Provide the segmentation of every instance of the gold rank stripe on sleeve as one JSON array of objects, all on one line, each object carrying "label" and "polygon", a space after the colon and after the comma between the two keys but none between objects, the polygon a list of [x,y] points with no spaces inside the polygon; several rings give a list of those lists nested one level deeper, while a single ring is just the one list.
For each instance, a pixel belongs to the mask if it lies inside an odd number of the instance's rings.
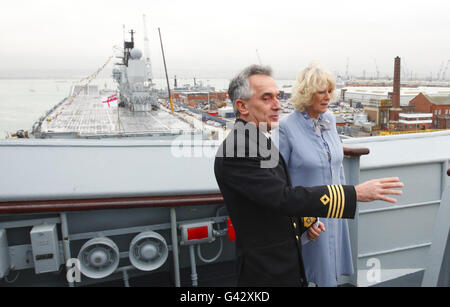
[{"label": "gold rank stripe on sleeve", "polygon": [[338,186],[341,194],[342,199],[341,197],[342,204],[340,213],[338,217],[338,218],[342,218],[344,210],[345,202],[345,195],[344,190],[342,186],[343,185],[340,185]]},{"label": "gold rank stripe on sleeve", "polygon": [[338,187],[336,186],[332,186],[332,189],[334,193],[335,197],[335,205],[333,209],[332,215],[333,217],[337,217],[336,214],[338,214],[340,211],[340,205],[341,207],[340,200],[340,193],[338,193]]},{"label": "gold rank stripe on sleeve", "polygon": [[[321,200],[324,205],[329,205],[328,211],[327,218],[342,218],[344,210],[345,204],[345,194],[342,185],[327,185],[328,190],[329,194],[327,197],[323,196]],[[326,203],[323,201],[326,200]]]},{"label": "gold rank stripe on sleeve", "polygon": [[327,217],[328,219],[331,215],[331,213],[333,206],[333,194],[331,188],[330,184],[329,186],[328,184],[327,187],[329,191],[329,201],[328,203],[329,205]]}]

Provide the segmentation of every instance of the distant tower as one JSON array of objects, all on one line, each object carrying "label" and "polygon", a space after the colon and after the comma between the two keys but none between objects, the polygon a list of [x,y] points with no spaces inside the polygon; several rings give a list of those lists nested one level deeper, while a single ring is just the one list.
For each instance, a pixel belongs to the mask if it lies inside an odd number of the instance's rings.
[{"label": "distant tower", "polygon": [[345,79],[348,80],[350,79],[349,74],[349,59],[347,56],[346,66]]},{"label": "distant tower", "polygon": [[393,99],[392,104],[393,102],[393,108],[400,108],[400,85],[401,61],[399,57],[395,57],[394,71],[393,90]]},{"label": "distant tower", "polygon": [[401,79],[400,81],[401,67],[401,62],[400,57],[397,56],[395,59],[394,70],[393,90],[392,99],[392,107],[390,111],[390,120],[394,121],[398,121],[399,117],[399,112],[400,114],[402,110],[400,106],[400,87]]}]

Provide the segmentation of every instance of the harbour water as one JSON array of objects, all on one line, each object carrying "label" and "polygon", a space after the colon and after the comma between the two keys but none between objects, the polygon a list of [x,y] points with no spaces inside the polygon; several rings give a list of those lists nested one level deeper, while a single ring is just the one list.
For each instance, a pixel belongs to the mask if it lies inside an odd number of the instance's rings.
[{"label": "harbour water", "polygon": [[54,105],[68,95],[71,82],[67,80],[52,80],[44,79],[18,80],[0,80],[0,138],[5,138],[7,133],[15,132],[20,129],[29,130],[35,121]]}]

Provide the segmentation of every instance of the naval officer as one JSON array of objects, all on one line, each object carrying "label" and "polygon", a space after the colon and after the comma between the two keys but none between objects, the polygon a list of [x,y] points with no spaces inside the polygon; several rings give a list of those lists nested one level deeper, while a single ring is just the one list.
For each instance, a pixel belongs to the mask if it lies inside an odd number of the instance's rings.
[{"label": "naval officer", "polygon": [[403,187],[402,183],[396,178],[375,179],[356,186],[342,185],[329,185],[313,187],[293,187],[284,161],[270,137],[270,131],[277,126],[281,108],[278,98],[279,92],[269,67],[254,65],[245,69],[230,82],[228,93],[233,105],[237,119],[233,128],[220,147],[216,156],[214,169],[216,178],[236,233],[236,247],[238,286],[307,286],[301,254],[301,234],[307,230],[298,217],[354,218],[357,201],[366,201],[381,200],[393,202],[397,200],[385,195],[401,195],[401,191],[390,189]]}]

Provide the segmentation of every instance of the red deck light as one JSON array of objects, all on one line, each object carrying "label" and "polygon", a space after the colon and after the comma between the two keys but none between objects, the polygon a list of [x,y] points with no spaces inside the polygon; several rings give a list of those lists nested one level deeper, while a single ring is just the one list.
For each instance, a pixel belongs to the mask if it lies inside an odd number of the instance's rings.
[{"label": "red deck light", "polygon": [[199,227],[191,228],[187,229],[187,235],[188,240],[198,240],[208,238],[209,236],[208,226],[203,226]]}]

